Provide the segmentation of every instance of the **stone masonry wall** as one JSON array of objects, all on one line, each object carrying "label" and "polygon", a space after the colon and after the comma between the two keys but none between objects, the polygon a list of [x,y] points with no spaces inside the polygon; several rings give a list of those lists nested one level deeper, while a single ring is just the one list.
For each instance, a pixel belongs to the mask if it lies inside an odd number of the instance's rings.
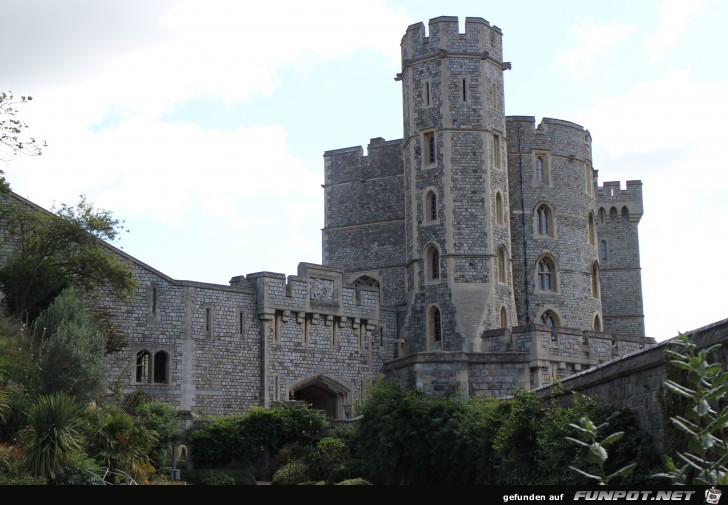
[{"label": "stone masonry wall", "polygon": [[[509,177],[514,286],[520,324],[525,323],[528,311],[529,321],[538,323],[544,311],[549,310],[557,315],[559,326],[593,329],[595,315],[601,317],[602,308],[599,296],[593,296],[591,288],[592,268],[598,260],[594,226],[591,241],[588,232],[588,220],[597,218],[594,213],[595,201],[591,172],[591,136],[581,126],[565,121],[546,118],[536,127],[534,117],[513,116],[507,118],[509,159]],[[552,289],[539,289],[537,270],[538,261],[545,257],[551,258],[556,271],[552,273]],[[551,219],[546,230],[539,234],[537,210],[542,205],[547,206]],[[536,167],[537,156],[543,158],[543,180],[538,181]],[[521,208],[521,196],[525,204]]]},{"label": "stone masonry wall", "polygon": [[642,200],[642,185],[640,181],[627,181],[626,189],[621,189],[619,181],[606,182],[597,189],[597,224],[601,282],[603,296],[604,330],[635,335],[644,335],[644,316],[641,283],[641,273],[639,249],[638,224],[643,213]]},{"label": "stone masonry wall", "polygon": [[[644,348],[565,379],[556,388],[546,386],[537,390],[537,394],[543,398],[557,397],[567,404],[573,391],[591,396],[605,403],[628,408],[636,414],[641,428],[652,436],[660,448],[664,447],[664,428],[666,420],[660,405],[661,399],[665,393],[664,383],[668,364],[665,351],[676,337]],[[688,332],[692,341],[701,348],[717,344],[721,345],[718,356],[725,370],[728,365],[728,319]]]}]

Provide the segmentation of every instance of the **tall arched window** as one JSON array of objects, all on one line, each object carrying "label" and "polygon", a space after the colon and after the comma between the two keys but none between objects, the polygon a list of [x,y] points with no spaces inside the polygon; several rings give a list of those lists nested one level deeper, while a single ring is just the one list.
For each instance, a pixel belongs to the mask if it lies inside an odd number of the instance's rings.
[{"label": "tall arched window", "polygon": [[425,221],[428,222],[436,221],[438,219],[437,200],[437,195],[432,191],[428,191],[425,201],[425,211],[424,209],[425,217]]},{"label": "tall arched window", "polygon": [[627,207],[625,205],[623,208],[622,206],[621,213],[622,221],[625,223],[629,222],[629,211]]},{"label": "tall arched window", "polygon": [[430,245],[427,249],[426,256],[426,280],[430,281],[434,281],[439,280],[440,276],[440,264],[439,253],[437,249],[434,245]]},{"label": "tall arched window", "polygon": [[535,220],[536,234],[543,237],[554,237],[553,213],[547,204],[541,204],[536,208]]},{"label": "tall arched window", "polygon": [[594,298],[600,298],[599,287],[599,270],[598,266],[596,262],[592,263],[591,284],[591,296]]},{"label": "tall arched window", "polygon": [[504,246],[500,246],[498,249],[498,278],[499,282],[504,283],[506,282],[506,251]]},{"label": "tall arched window", "polygon": [[544,257],[539,260],[537,267],[537,273],[538,289],[542,291],[556,291],[556,270],[555,265],[552,259],[548,257]]},{"label": "tall arched window", "polygon": [[507,316],[507,312],[505,307],[502,307],[500,311],[499,318],[499,327],[502,328],[507,328],[508,324]]},{"label": "tall arched window", "polygon": [[602,326],[601,319],[599,315],[600,314],[596,314],[594,318],[593,325],[593,330],[597,332],[601,332],[602,330]]},{"label": "tall arched window", "polygon": [[498,224],[503,224],[504,222],[503,199],[500,192],[496,192],[496,219]]},{"label": "tall arched window", "polygon": [[605,224],[606,218],[606,212],[604,208],[600,208],[599,213],[599,220],[600,224]]},{"label": "tall arched window", "polygon": [[602,240],[600,246],[600,257],[602,261],[606,261],[607,259],[607,244],[605,240]]},{"label": "tall arched window", "polygon": [[436,159],[436,150],[435,137],[434,132],[429,132],[424,135],[424,165],[431,165],[435,163]]},{"label": "tall arched window", "polygon": [[613,206],[610,210],[609,214],[610,222],[615,223],[617,222],[618,217],[618,213],[616,208],[614,207]]},{"label": "tall arched window", "polygon": [[596,238],[594,218],[594,215],[591,211],[588,216],[588,241],[590,245],[596,245]]},{"label": "tall arched window", "polygon": [[434,306],[429,309],[429,318],[428,316],[430,338],[431,342],[436,343],[440,343],[442,340],[442,328],[441,315],[439,309]]},{"label": "tall arched window", "polygon": [[142,350],[137,353],[136,358],[136,383],[147,383],[150,381],[151,363],[151,353],[146,350]]},{"label": "tall arched window", "polygon": [[168,354],[164,351],[157,351],[154,356],[154,375],[153,379],[155,383],[166,383],[168,380]]}]

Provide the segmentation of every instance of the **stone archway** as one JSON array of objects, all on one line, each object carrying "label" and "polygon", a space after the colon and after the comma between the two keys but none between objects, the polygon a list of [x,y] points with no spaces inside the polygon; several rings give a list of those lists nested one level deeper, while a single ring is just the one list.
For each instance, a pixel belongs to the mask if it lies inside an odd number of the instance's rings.
[{"label": "stone archway", "polygon": [[307,378],[295,384],[289,389],[293,400],[305,402],[309,404],[315,409],[325,412],[326,416],[332,419],[345,419],[351,417],[351,389],[336,380],[323,374],[319,374]]}]

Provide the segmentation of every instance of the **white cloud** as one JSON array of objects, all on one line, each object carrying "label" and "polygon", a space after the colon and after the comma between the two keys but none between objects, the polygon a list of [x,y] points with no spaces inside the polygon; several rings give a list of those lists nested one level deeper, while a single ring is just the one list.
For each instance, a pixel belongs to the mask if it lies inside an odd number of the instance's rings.
[{"label": "white cloud", "polygon": [[44,155],[48,158],[39,166],[29,160],[21,166],[12,166],[11,180],[25,186],[34,180],[43,179],[46,184],[33,188],[35,198],[47,201],[51,198],[71,200],[80,186],[98,201],[122,214],[131,216],[146,214],[174,226],[184,213],[194,210],[216,219],[230,220],[239,215],[265,216],[265,212],[256,212],[256,203],[263,209],[270,204],[260,201],[271,197],[292,198],[298,195],[318,197],[319,173],[304,162],[288,153],[285,130],[279,126],[241,127],[233,131],[203,130],[194,125],[179,123],[160,123],[150,118],[125,119],[118,127],[104,129],[97,133],[87,131],[56,139],[56,144]]},{"label": "white cloud", "polygon": [[701,82],[693,78],[687,71],[677,70],[665,74],[654,80],[640,84],[625,94],[613,97],[603,98],[577,119],[599,133],[594,142],[604,148],[610,157],[616,157],[628,154],[644,154],[662,150],[689,149],[695,153],[709,156],[712,149],[721,142],[724,118],[728,116],[728,102],[721,97],[728,96],[728,82]]},{"label": "white cloud", "polygon": [[628,35],[636,30],[635,26],[615,22],[607,26],[599,26],[593,19],[583,19],[577,24],[570,28],[569,32],[573,40],[572,47],[557,54],[556,63],[568,68],[577,83],[592,71],[591,64],[596,57],[609,55]]},{"label": "white cloud", "polygon": [[667,51],[673,47],[677,42],[680,36],[685,29],[691,22],[693,17],[700,13],[704,6],[703,0],[664,0],[658,8],[661,16],[659,24],[655,32],[647,41],[645,45],[645,50],[653,63],[665,58]]},{"label": "white cloud", "polygon": [[722,263],[722,254],[728,247],[728,235],[719,232],[723,223],[728,222],[728,179],[724,176],[726,167],[715,151],[723,144],[724,118],[728,116],[728,103],[722,97],[728,96],[728,82],[702,82],[686,71],[677,70],[637,86],[625,94],[602,99],[591,109],[582,113],[576,121],[588,125],[594,136],[593,146],[595,163],[600,172],[600,184],[607,180],[641,179],[643,183],[645,213],[640,225],[640,247],[644,302],[648,335],[663,339],[727,317],[722,289],[728,282],[728,271],[715,267]]}]

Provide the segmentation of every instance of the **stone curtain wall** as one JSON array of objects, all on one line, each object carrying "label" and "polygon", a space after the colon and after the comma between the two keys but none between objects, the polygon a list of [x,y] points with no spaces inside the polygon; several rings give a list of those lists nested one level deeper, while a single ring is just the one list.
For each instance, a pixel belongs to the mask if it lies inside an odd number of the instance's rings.
[{"label": "stone curtain wall", "polygon": [[[555,386],[548,385],[536,390],[537,394],[543,398],[558,398],[567,403],[572,392],[592,396],[606,403],[631,409],[636,415],[642,429],[649,433],[661,448],[663,443],[665,418],[660,407],[660,397],[664,394],[667,362],[665,350],[674,338],[644,348],[622,357],[604,363],[594,368],[564,379]],[[724,368],[728,365],[728,319],[689,332],[694,343],[701,347],[707,347],[717,344],[722,344],[719,356]]]}]

